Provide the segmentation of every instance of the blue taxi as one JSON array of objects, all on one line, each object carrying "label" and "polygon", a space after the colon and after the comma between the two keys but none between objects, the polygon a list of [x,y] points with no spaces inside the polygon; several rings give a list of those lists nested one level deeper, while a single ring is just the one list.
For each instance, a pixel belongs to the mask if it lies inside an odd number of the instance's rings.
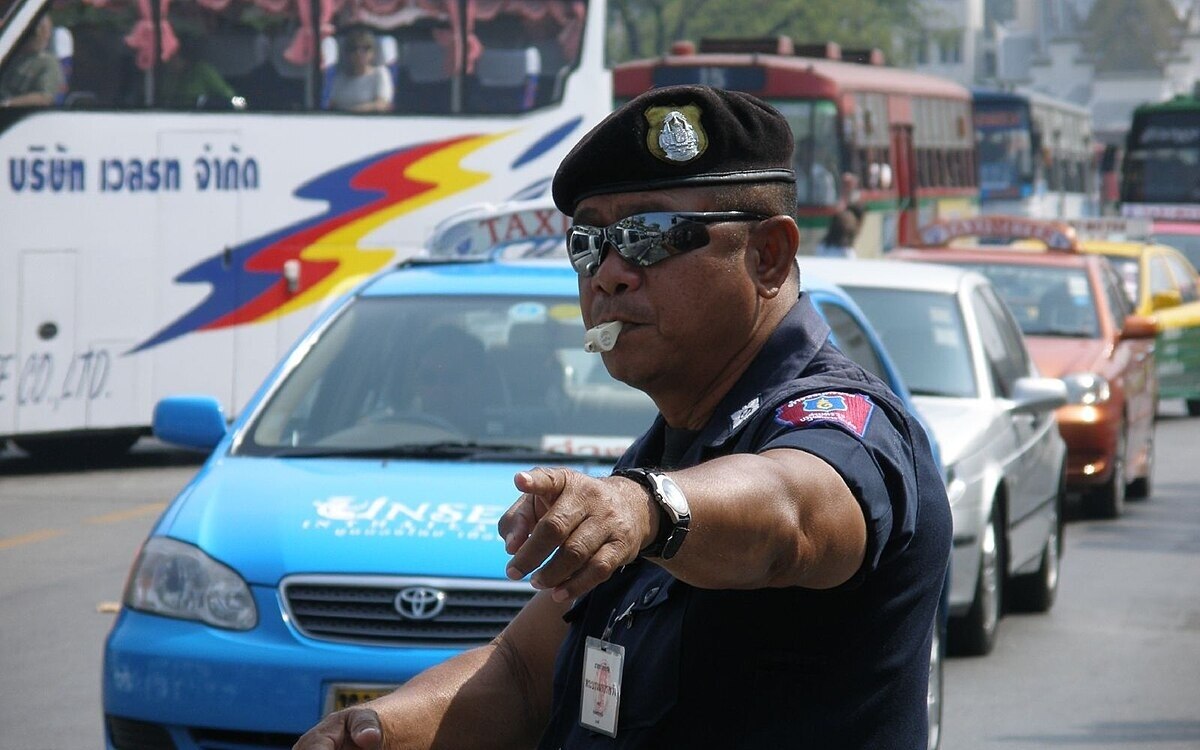
[{"label": "blue taxi", "polygon": [[[121,608],[104,649],[103,698],[106,746],[111,749],[287,748],[326,712],[378,695],[459,651],[492,639],[534,592],[528,583],[505,579],[506,553],[495,526],[514,498],[513,474],[546,461],[602,476],[656,413],[648,396],[610,378],[599,356],[585,352],[576,277],[565,260],[506,259],[491,251],[483,257],[413,259],[375,276],[325,310],[230,426],[214,398],[187,396],[167,398],[156,406],[155,433],[166,441],[212,452],[208,460],[158,520],[132,566]],[[889,358],[858,308],[837,288],[806,279],[805,288],[827,319],[840,346],[908,398]]]}]

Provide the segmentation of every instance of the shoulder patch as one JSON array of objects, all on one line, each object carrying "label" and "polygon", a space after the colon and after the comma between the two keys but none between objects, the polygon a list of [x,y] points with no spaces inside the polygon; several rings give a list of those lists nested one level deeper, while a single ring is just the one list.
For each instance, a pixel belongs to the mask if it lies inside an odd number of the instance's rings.
[{"label": "shoulder patch", "polygon": [[805,427],[820,423],[834,422],[859,437],[864,435],[875,407],[869,396],[864,394],[829,391],[816,394],[809,394],[786,402],[776,409],[775,419],[778,424],[794,427]]}]

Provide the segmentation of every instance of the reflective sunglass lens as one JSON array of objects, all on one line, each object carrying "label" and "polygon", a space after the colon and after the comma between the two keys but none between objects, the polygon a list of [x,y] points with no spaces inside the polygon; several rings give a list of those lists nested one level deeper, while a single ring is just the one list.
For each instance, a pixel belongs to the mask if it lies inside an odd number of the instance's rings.
[{"label": "reflective sunglass lens", "polygon": [[663,239],[671,254],[687,252],[701,248],[708,244],[710,240],[709,232],[704,224],[691,221],[682,221],[667,232]]},{"label": "reflective sunglass lens", "polygon": [[601,230],[595,227],[575,226],[568,231],[567,240],[568,255],[573,267],[577,273],[592,273],[599,263],[599,259],[602,243]]}]

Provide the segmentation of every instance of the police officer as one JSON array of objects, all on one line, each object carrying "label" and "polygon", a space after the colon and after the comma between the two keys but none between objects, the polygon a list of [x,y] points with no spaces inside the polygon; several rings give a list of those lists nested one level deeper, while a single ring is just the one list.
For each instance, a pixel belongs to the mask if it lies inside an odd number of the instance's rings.
[{"label": "police officer", "polygon": [[595,478],[561,468],[537,468],[517,475],[518,500],[499,522],[514,579],[529,575],[539,593],[494,642],[432,667],[387,697],[328,716],[295,745],[302,750],[387,747],[695,748],[925,748],[930,638],[950,548],[950,513],[923,430],[882,383],[848,360],[829,343],[829,331],[800,288],[791,131],[781,114],[751,96],[701,86],[654,89],[619,108],[583,138],[561,164],[552,186],[556,204],[575,221],[567,240],[586,324],[608,332],[601,356],[612,375],[651,395],[661,414],[621,459],[611,477]]}]

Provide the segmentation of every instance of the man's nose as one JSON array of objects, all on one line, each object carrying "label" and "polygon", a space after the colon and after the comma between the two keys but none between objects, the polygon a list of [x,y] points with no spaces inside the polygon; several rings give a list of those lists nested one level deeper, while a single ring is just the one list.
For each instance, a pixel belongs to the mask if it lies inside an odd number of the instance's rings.
[{"label": "man's nose", "polygon": [[640,287],[643,279],[644,269],[621,256],[610,243],[606,243],[602,255],[600,263],[594,274],[590,277],[589,282],[593,290],[612,295],[634,290]]}]

